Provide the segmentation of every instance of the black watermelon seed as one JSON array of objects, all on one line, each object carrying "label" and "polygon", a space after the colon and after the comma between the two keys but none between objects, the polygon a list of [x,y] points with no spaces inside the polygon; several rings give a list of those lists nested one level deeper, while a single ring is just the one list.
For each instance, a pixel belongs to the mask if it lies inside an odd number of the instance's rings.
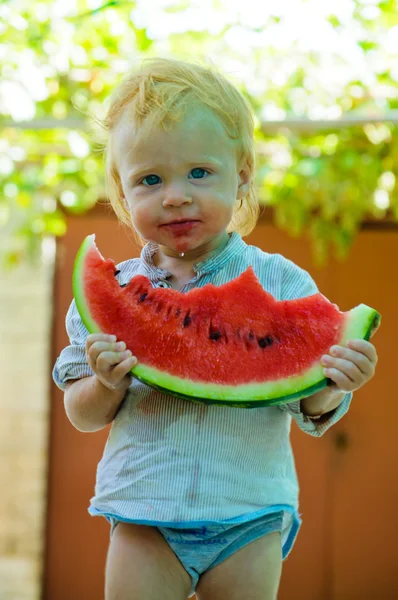
[{"label": "black watermelon seed", "polygon": [[176,308],[175,316],[178,317],[180,315],[181,311],[182,310],[178,308],[177,310]]},{"label": "black watermelon seed", "polygon": [[120,270],[116,270],[114,273],[115,277],[116,276],[121,272]]},{"label": "black watermelon seed", "polygon": [[258,339],[258,343],[260,347],[264,348],[273,344],[273,340],[271,336],[265,336],[263,337]]},{"label": "black watermelon seed", "polygon": [[209,339],[213,340],[217,340],[221,338],[221,333],[217,331],[213,331],[215,332],[210,333]]},{"label": "black watermelon seed", "polygon": [[184,328],[189,326],[191,322],[191,319],[188,315],[184,318],[183,325]]},{"label": "black watermelon seed", "polygon": [[127,286],[127,283],[123,283],[125,284],[121,284],[120,287],[124,287]]},{"label": "black watermelon seed", "polygon": [[250,340],[254,340],[255,338],[255,334],[254,336],[253,332],[250,331],[249,336],[248,336]]},{"label": "black watermelon seed", "polygon": [[138,301],[139,303],[144,301],[146,298],[148,294],[149,293],[145,293],[141,295]]}]

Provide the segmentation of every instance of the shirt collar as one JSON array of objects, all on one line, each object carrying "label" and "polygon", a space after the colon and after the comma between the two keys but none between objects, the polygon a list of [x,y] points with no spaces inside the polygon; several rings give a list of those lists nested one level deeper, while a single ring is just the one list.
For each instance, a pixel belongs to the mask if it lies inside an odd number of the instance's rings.
[{"label": "shirt collar", "polygon": [[[194,264],[193,269],[198,275],[218,271],[230,260],[243,252],[247,246],[238,232],[232,232],[226,245],[220,252],[207,259]],[[149,271],[152,279],[156,279],[172,275],[168,271],[159,268],[154,265],[152,257],[158,249],[158,244],[149,241],[142,249],[140,256],[141,259]]]}]

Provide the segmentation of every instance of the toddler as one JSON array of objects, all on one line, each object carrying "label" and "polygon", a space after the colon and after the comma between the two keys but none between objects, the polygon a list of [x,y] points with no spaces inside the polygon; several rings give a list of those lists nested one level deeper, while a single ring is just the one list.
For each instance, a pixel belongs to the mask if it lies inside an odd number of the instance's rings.
[{"label": "toddler", "polygon": [[[95,490],[88,513],[105,517],[112,527],[105,571],[105,600],[183,600],[196,594],[199,600],[276,600],[284,560],[292,548],[301,523],[298,511],[298,485],[289,435],[292,418],[305,433],[319,437],[347,413],[353,392],[373,377],[377,358],[375,347],[366,340],[350,340],[345,347],[334,346],[322,360],[331,385],[306,399],[282,405],[249,409],[196,403],[164,394],[132,378],[129,372],[137,361],[122,341],[105,334],[88,334],[73,300],[65,321],[70,343],[60,354],[53,369],[53,379],[64,392],[66,413],[73,426],[84,432],[97,431],[113,423],[98,467]],[[117,278],[122,286],[138,273],[147,276],[154,287],[175,288],[183,293],[210,283],[221,286],[252,266],[264,289],[279,300],[304,297],[318,292],[317,286],[307,272],[279,254],[270,254],[242,241],[255,227],[260,209],[253,180],[255,166],[254,121],[248,100],[216,68],[170,59],[148,59],[121,82],[116,90],[103,124],[108,134],[106,149],[106,171],[108,196],[120,221],[130,226],[142,244],[140,257],[119,263]]]}]

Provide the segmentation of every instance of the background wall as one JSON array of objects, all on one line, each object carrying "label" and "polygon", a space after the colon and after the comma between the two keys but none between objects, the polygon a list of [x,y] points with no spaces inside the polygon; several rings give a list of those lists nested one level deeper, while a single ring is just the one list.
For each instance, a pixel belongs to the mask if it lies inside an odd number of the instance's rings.
[{"label": "background wall", "polygon": [[49,371],[51,334],[52,290],[52,271],[51,262],[35,266],[24,265],[11,272],[1,272],[0,278],[0,491],[0,600],[37,600],[40,596],[42,577],[47,480],[49,419]]}]

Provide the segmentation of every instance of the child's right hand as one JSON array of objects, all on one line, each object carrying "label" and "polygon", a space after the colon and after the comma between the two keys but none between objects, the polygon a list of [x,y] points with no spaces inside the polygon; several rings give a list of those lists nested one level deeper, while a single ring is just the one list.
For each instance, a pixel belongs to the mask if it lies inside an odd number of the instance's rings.
[{"label": "child's right hand", "polygon": [[131,376],[128,372],[133,368],[137,361],[136,357],[133,357],[131,351],[126,349],[126,344],[121,341],[117,342],[116,337],[101,333],[88,334],[85,349],[87,361],[89,365],[103,385],[112,391],[117,390],[125,390],[131,385]]}]

